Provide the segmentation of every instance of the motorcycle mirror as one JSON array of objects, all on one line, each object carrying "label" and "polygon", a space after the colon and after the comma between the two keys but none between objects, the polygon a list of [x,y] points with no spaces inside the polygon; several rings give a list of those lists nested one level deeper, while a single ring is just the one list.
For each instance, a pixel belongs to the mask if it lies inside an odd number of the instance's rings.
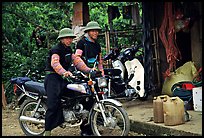
[{"label": "motorcycle mirror", "polygon": [[138,45],[137,45],[132,48],[134,52],[137,52],[139,48],[143,46],[142,44]]},{"label": "motorcycle mirror", "polygon": [[25,76],[29,76],[27,75],[29,74],[31,70],[29,69]]},{"label": "motorcycle mirror", "polygon": [[111,49],[109,53],[104,56],[103,59],[105,61],[110,59],[112,54],[113,54],[113,50]]}]

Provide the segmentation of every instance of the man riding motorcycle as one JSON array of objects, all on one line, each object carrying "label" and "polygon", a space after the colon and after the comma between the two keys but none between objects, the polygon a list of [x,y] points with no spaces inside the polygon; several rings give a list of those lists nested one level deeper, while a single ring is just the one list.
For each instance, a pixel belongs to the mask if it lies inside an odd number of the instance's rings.
[{"label": "man riding motorcycle", "polygon": [[75,36],[70,28],[63,28],[59,33],[57,40],[60,42],[49,51],[45,72],[46,70],[46,75],[44,83],[45,88],[47,96],[47,108],[45,119],[45,131],[44,135],[46,136],[50,136],[51,134],[51,130],[60,125],[64,122],[63,112],[62,110],[60,101],[62,94],[68,83],[65,79],[62,78],[62,76],[66,77],[68,76],[72,76],[72,73],[68,70],[71,64],[70,63],[66,58],[67,53],[68,54],[72,54],[72,50],[70,46],[73,40],[76,36]]}]

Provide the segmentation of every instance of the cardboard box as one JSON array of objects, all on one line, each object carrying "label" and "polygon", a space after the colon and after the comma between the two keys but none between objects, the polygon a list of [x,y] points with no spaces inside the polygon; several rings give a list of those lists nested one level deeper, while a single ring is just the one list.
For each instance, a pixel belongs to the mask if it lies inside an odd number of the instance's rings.
[{"label": "cardboard box", "polygon": [[197,87],[192,89],[193,95],[193,103],[194,111],[202,111],[202,87]]}]

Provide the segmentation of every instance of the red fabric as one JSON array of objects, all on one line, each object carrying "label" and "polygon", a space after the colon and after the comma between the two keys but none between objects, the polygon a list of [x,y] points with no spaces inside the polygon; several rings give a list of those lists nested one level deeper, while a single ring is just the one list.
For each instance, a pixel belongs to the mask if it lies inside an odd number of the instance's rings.
[{"label": "red fabric", "polygon": [[187,90],[193,90],[191,89],[195,87],[193,84],[189,83],[183,83],[182,85],[182,89],[183,88]]},{"label": "red fabric", "polygon": [[14,93],[15,95],[17,90],[17,85],[15,83],[13,87]]}]

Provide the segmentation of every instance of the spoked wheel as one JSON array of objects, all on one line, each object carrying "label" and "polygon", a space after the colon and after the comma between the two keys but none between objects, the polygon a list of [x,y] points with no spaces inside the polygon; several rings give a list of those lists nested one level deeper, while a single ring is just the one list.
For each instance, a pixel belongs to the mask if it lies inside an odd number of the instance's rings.
[{"label": "spoked wheel", "polygon": [[104,103],[105,111],[104,110],[107,119],[107,123],[106,124],[103,118],[100,110],[94,110],[92,115],[91,116],[91,124],[94,135],[99,136],[127,136],[129,132],[130,128],[130,122],[127,114],[125,110],[121,107],[119,107],[111,103],[106,103],[108,102]]},{"label": "spoked wheel", "polygon": [[24,133],[29,136],[39,136],[43,135],[43,134],[45,130],[44,126],[45,114],[47,109],[45,104],[41,102],[41,105],[40,103],[39,107],[35,113],[35,110],[38,103],[37,102],[39,101],[32,100],[28,99],[30,100],[26,100],[21,106],[19,116],[19,120],[20,126]]}]

